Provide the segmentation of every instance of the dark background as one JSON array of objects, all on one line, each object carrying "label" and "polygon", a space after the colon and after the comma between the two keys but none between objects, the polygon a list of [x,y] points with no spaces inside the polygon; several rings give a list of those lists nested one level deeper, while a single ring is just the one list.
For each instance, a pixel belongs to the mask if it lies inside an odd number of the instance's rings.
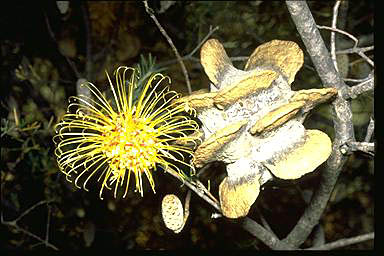
[{"label": "dark background", "polygon": [[[238,249],[268,249],[240,227],[241,220],[210,219],[214,209],[193,193],[191,201],[190,216],[183,231],[177,235],[166,229],[161,218],[161,198],[168,193],[177,194],[184,201],[187,189],[172,177],[159,171],[154,174],[157,194],[153,194],[147,183],[143,198],[133,191],[124,199],[115,199],[109,194],[102,202],[98,197],[98,183],[90,187],[90,192],[75,189],[59,172],[54,155],[53,128],[65,111],[68,97],[76,94],[76,80],[83,76],[101,87],[106,85],[105,69],[110,72],[120,65],[135,66],[151,53],[159,67],[166,67],[165,73],[172,77],[172,89],[187,95],[184,77],[173,53],[167,42],[145,10],[142,2],[71,2],[68,10],[62,15],[54,1],[39,3],[35,1],[11,5],[1,10],[0,20],[1,56],[1,197],[1,211],[4,221],[13,220],[31,206],[43,200],[54,201],[37,207],[18,222],[19,226],[44,239],[49,223],[49,242],[60,249],[75,250],[90,247],[96,250],[104,247],[121,250],[136,249],[184,249],[188,248],[207,249],[219,248]],[[177,2],[167,8],[160,2],[151,1],[150,5],[182,56],[189,54],[207,34],[211,25],[220,27],[211,37],[221,41],[230,57],[249,56],[257,46],[272,39],[291,40],[299,44],[305,54],[305,63],[291,86],[295,89],[322,87],[320,82],[291,19],[284,2]],[[373,179],[374,175],[373,158],[357,152],[349,157],[321,221],[328,242],[374,231]],[[317,171],[294,182],[270,182],[266,184],[248,215],[259,222],[261,213],[281,239],[289,233],[306,206],[301,194],[308,194],[319,182],[322,165]],[[373,45],[373,1],[354,1],[349,4],[345,30],[361,39],[361,46]],[[1,246],[6,249],[36,250],[46,248],[43,244],[15,228],[4,224],[0,226],[2,237]],[[373,107],[373,93],[367,93],[352,101],[353,118],[357,141],[363,140]],[[305,123],[305,127],[323,130],[333,138],[332,117],[327,104],[317,108]],[[208,79],[198,61],[198,51],[191,58],[184,61],[189,73],[193,91],[208,87]],[[313,15],[319,25],[331,26],[333,2],[329,1],[308,2]],[[348,78],[362,78],[367,75],[368,65],[356,55],[348,55],[338,64],[348,69]],[[212,193],[218,198],[218,186],[225,175],[224,166],[215,162],[201,179],[205,184],[210,180]],[[342,249],[373,249],[373,240],[346,247]],[[339,49],[352,47],[353,42],[342,36]],[[321,30],[325,43],[329,42],[330,32]],[[234,61],[235,66],[242,69],[246,61]],[[91,46],[91,59],[87,59],[87,44]],[[87,60],[91,67],[91,72],[86,72]],[[311,246],[312,235],[304,246]],[[369,52],[369,57],[373,58],[373,52]],[[69,66],[70,61],[76,68]]]}]

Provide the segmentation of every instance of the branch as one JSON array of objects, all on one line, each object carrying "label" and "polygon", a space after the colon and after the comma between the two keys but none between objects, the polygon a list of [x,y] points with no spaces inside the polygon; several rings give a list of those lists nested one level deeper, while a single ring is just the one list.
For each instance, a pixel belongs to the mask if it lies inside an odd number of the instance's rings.
[{"label": "branch", "polygon": [[[201,67],[200,60],[201,59],[192,56],[188,56],[190,55],[188,54],[181,57],[182,60],[188,60],[199,63]],[[229,57],[231,61],[245,61],[249,59],[249,56],[239,56],[235,57]],[[177,62],[177,58],[176,60],[171,60],[158,63],[158,66],[163,67],[173,64]]]},{"label": "branch", "polygon": [[373,75],[369,75],[368,77],[369,77],[368,79],[358,84],[351,87],[348,87],[343,96],[347,99],[351,98],[354,99],[361,94],[374,89],[374,79]]},{"label": "branch", "polygon": [[[259,239],[265,244],[271,248],[284,249],[292,249],[292,246],[290,246],[284,242],[281,242],[275,235],[264,228],[259,224],[253,220],[246,216],[243,223],[243,228]],[[180,178],[180,176],[174,171],[170,169],[166,169],[165,171],[185,184],[189,188],[193,191],[200,197],[216,209],[220,213],[222,213],[221,208],[219,204],[217,199],[213,200],[209,196],[205,194],[208,190],[204,187],[202,183],[198,183],[195,185],[188,180]],[[215,214],[211,216],[216,216],[219,214],[215,213]]]},{"label": "branch", "polygon": [[362,57],[365,61],[373,67],[374,67],[374,62],[367,56],[362,52],[357,52],[358,55]]},{"label": "branch", "polygon": [[[215,31],[219,29],[219,28],[217,25],[216,27],[212,29],[212,27],[210,26],[208,34],[204,37],[202,41],[189,53],[188,54],[181,57],[182,60],[190,60],[201,63],[200,62],[200,59],[198,58],[193,57],[194,54],[202,45]],[[158,66],[162,67],[167,66],[174,63],[178,62],[178,59],[174,60],[175,59],[167,61],[158,64]]]},{"label": "branch", "polygon": [[183,179],[177,173],[171,169],[166,169],[165,171],[185,184],[189,188],[193,191],[200,197],[212,206],[221,213],[222,212],[221,209],[220,205],[216,202],[219,200],[214,201],[208,196],[204,194],[204,190],[201,189],[201,187],[198,187],[191,183],[189,180]]},{"label": "branch", "polygon": [[273,235],[277,237],[275,233],[273,231],[266,219],[265,219],[263,215],[259,210],[260,209],[256,208],[257,212],[260,217],[261,222],[264,227]]},{"label": "branch", "polygon": [[49,230],[50,226],[51,212],[51,206],[47,204],[47,216],[46,231],[45,240],[44,244],[47,244],[49,240]]},{"label": "branch", "polygon": [[53,201],[48,201],[42,200],[44,201],[41,201],[32,206],[26,210],[15,219],[12,221],[4,221],[4,223],[6,223],[10,224],[15,223],[15,224],[22,218],[28,214],[33,210],[39,206],[43,204],[49,203]]},{"label": "branch", "polygon": [[351,82],[358,83],[365,82],[370,79],[368,75],[367,77],[360,79],[344,78],[342,79],[346,82]]},{"label": "branch", "polygon": [[54,42],[59,52],[65,59],[72,70],[75,74],[75,75],[78,79],[81,78],[81,74],[80,73],[77,69],[75,65],[67,56],[63,55],[58,47],[57,40],[55,35],[51,28],[49,20],[45,12],[44,14],[45,20],[47,27],[48,32],[51,38]]},{"label": "branch", "polygon": [[362,52],[363,53],[369,51],[374,50],[374,46],[371,46],[367,47],[358,47],[352,48],[341,50],[336,51],[336,54],[349,54]]},{"label": "branch", "polygon": [[324,230],[320,224],[319,224],[315,227],[314,234],[313,243],[313,247],[320,246],[324,245],[325,243],[325,235]]},{"label": "branch", "polygon": [[[338,71],[338,67],[336,57],[336,52],[335,54],[336,49],[335,40],[335,33],[333,30],[331,33],[330,43],[331,53],[331,58],[335,67],[336,71]],[[336,2],[333,9],[332,28],[335,29],[336,29],[337,19],[338,14],[338,10],[341,1],[336,1]]]},{"label": "branch", "polygon": [[187,86],[188,92],[190,95],[192,92],[192,91],[188,74],[187,70],[185,66],[177,49],[173,43],[171,38],[169,37],[167,33],[161,25],[154,14],[153,10],[149,8],[147,1],[143,1],[144,6],[146,11],[155,23],[159,29],[160,31],[166,39],[174,52],[181,67],[184,75]]},{"label": "branch", "polygon": [[197,172],[196,177],[200,177],[204,173],[211,167],[212,163],[209,163],[207,164],[203,167]]},{"label": "branch", "polygon": [[[47,238],[43,239],[27,230],[21,227],[17,224],[18,221],[40,205],[47,204],[47,205],[52,202],[54,201],[52,200],[44,200],[35,204],[26,210],[22,213],[15,219],[11,221],[5,221],[3,217],[3,212],[1,212],[1,224],[15,228],[18,231],[20,231],[24,233],[29,236],[34,238],[45,245],[47,247],[49,247],[55,250],[58,250],[58,248],[52,244],[48,242],[48,237],[49,223],[47,223],[46,233],[46,237]],[[50,220],[50,210],[48,207],[48,213],[47,222],[51,221]]]},{"label": "branch", "polygon": [[[333,102],[335,138],[333,144],[333,150],[327,162],[327,166],[321,174],[321,181],[310,203],[293,229],[283,241],[294,246],[296,248],[304,242],[318,222],[326,206],[341,170],[347,159],[339,150],[340,146],[350,141],[355,141],[353,125],[351,120],[352,114],[350,103],[339,96]],[[286,1],[286,4],[293,20],[324,86],[337,88],[339,90],[346,90],[347,86],[343,81],[334,66],[329,53],[326,47],[306,2],[302,1]]]},{"label": "branch", "polygon": [[184,208],[184,215],[183,224],[184,226],[188,218],[190,213],[189,209],[190,205],[191,191],[192,190],[188,190],[185,201]]},{"label": "branch", "polygon": [[198,188],[200,189],[209,197],[218,205],[220,204],[219,202],[210,192],[198,179],[196,179],[196,183]]},{"label": "branch", "polygon": [[244,221],[243,222],[242,227],[254,236],[261,240],[264,244],[273,249],[278,250],[283,250],[294,249],[293,247],[284,241],[280,241],[277,237],[255,221],[248,217],[245,217]]},{"label": "branch", "polygon": [[329,250],[347,246],[350,245],[366,241],[374,239],[374,232],[373,232],[366,234],[357,236],[352,238],[348,238],[337,240],[337,241],[326,244],[305,249],[306,250]]},{"label": "branch", "polygon": [[374,121],[371,115],[370,120],[370,122],[367,128],[366,136],[365,137],[364,142],[369,142],[371,140],[374,130]]},{"label": "branch", "polygon": [[373,142],[372,143],[368,142],[349,142],[346,144],[348,148],[347,149],[348,152],[345,153],[356,151],[361,151],[366,153],[372,156],[374,156],[375,146]]},{"label": "branch", "polygon": [[[352,35],[342,30],[330,27],[317,25],[318,28],[321,29],[326,29],[340,33],[345,35],[352,39],[355,42],[353,48],[357,48],[358,43],[358,39]],[[361,51],[357,51],[359,52],[355,52],[359,55],[365,60],[373,67],[374,67],[374,62],[367,56],[362,52]]]},{"label": "branch", "polygon": [[330,33],[337,32],[341,34],[345,35],[354,41],[354,45],[353,48],[357,48],[358,43],[358,39],[349,33],[339,29],[327,26],[316,25],[318,29],[325,29],[333,31],[333,32]]},{"label": "branch", "polygon": [[209,31],[207,34],[200,42],[188,55],[192,56],[199,48],[200,50],[200,48],[209,38],[215,31],[219,29],[219,26],[217,26],[213,28],[211,27],[213,26],[210,26]]}]

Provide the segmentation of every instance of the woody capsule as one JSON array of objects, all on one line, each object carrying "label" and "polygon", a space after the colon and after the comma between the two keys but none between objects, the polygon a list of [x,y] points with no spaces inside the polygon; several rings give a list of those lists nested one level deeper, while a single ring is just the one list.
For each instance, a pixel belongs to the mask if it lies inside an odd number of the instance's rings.
[{"label": "woody capsule", "polygon": [[227,177],[224,178],[219,187],[220,203],[223,215],[229,218],[239,218],[247,215],[252,205],[258,197],[260,186],[275,176],[281,179],[297,179],[308,173],[313,171],[328,158],[332,150],[332,144],[328,135],[318,130],[305,129],[302,124],[309,111],[317,105],[329,100],[337,94],[337,90],[333,88],[313,89],[292,91],[290,86],[294,79],[297,72],[303,65],[303,53],[296,43],[290,41],[274,40],[263,44],[256,48],[249,58],[243,71],[233,66],[222,45],[218,40],[210,39],[203,46],[201,50],[201,62],[207,75],[211,81],[210,92],[199,91],[191,95],[178,99],[179,102],[186,103],[187,107],[195,109],[198,117],[202,123],[202,142],[197,148],[194,155],[193,164],[199,168],[212,161],[221,161],[226,163]]}]

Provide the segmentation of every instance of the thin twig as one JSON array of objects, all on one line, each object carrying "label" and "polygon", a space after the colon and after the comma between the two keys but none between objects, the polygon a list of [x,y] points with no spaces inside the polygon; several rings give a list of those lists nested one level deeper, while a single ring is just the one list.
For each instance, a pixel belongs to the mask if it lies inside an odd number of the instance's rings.
[{"label": "thin twig", "polygon": [[184,226],[188,218],[190,213],[189,209],[190,205],[191,191],[192,190],[188,190],[185,201],[184,210],[184,217],[183,224]]},{"label": "thin twig", "polygon": [[210,26],[209,31],[207,34],[200,42],[188,55],[192,56],[199,48],[200,50],[200,48],[208,39],[215,31],[219,29],[219,26],[217,26],[213,28],[211,27],[213,26]]},{"label": "thin twig", "polygon": [[266,219],[265,219],[263,215],[257,207],[257,210],[256,208],[257,212],[260,217],[261,222],[264,227],[272,234],[277,237],[275,233],[273,231]]},{"label": "thin twig", "polygon": [[[181,60],[189,60],[200,63],[200,59],[193,56],[198,49],[200,49],[201,45],[217,30],[220,28],[217,26],[214,28],[210,27],[210,29],[208,33],[203,39],[204,40],[200,41],[198,45],[189,53],[188,54],[181,57]],[[158,64],[159,67],[164,67],[175,63],[178,62],[178,59],[174,59],[172,60],[166,61],[159,63]]]},{"label": "thin twig", "polygon": [[37,246],[41,244],[42,244],[46,245],[45,244],[49,243],[49,231],[51,215],[51,208],[49,204],[47,204],[47,213],[46,230],[45,238],[44,242],[40,242],[34,245],[33,247]]},{"label": "thin twig", "polygon": [[87,6],[87,2],[82,2],[81,4],[81,8],[83,16],[83,20],[85,29],[86,41],[86,58],[85,71],[85,75],[86,79],[93,81],[92,67],[93,63],[92,52],[91,28],[91,24],[89,18],[89,11]]},{"label": "thin twig", "polygon": [[368,81],[370,78],[370,76],[367,76],[367,77],[360,79],[344,78],[342,79],[346,82],[360,83]]},{"label": "thin twig", "polygon": [[[316,26],[320,29],[327,29],[333,31],[331,34],[331,36],[333,32],[337,32],[347,36],[353,40],[354,41],[354,45],[352,49],[357,49],[358,47],[357,48],[358,43],[358,39],[349,33],[339,29],[331,27],[326,26],[322,26],[318,25]],[[356,51],[356,53],[360,56],[366,61],[373,67],[374,67],[374,63],[369,57],[365,55],[363,51]]]},{"label": "thin twig", "polygon": [[361,151],[373,156],[374,156],[375,146],[373,142],[348,142],[347,144],[349,151]]},{"label": "thin twig", "polygon": [[348,87],[346,91],[347,93],[346,98],[350,98],[354,99],[355,98],[361,94],[374,89],[374,77],[370,75],[369,77],[370,77],[369,79],[351,87]]},{"label": "thin twig", "polygon": [[[165,67],[173,64],[178,63],[178,59],[171,59],[171,60],[160,62],[156,65],[160,67]],[[200,63],[200,59],[192,56],[190,56],[188,55],[190,54],[186,55],[180,58],[184,61],[191,61]]]},{"label": "thin twig", "polygon": [[[284,249],[293,249],[291,246],[283,241],[280,241],[275,235],[264,228],[259,224],[253,220],[246,216],[243,223],[243,228],[252,234],[256,237],[260,239],[260,240],[271,248]],[[170,169],[166,169],[166,172],[170,174],[174,177],[178,179],[186,185],[193,191],[201,198],[214,207],[220,213],[222,213],[220,205],[204,194],[204,190],[197,187],[187,180],[182,178],[174,171]]]},{"label": "thin twig", "polygon": [[353,99],[360,95],[360,94],[364,93],[368,91],[374,90],[374,70],[372,70],[369,75],[364,78],[360,79],[356,79],[346,78],[342,79],[346,82],[350,82],[357,83],[359,84],[348,87],[344,90],[340,91],[343,98],[348,99],[352,98]]},{"label": "thin twig", "polygon": [[[313,230],[314,234],[313,245],[323,245],[325,240],[324,231],[324,230],[319,222],[314,228]],[[306,206],[309,204],[313,195],[313,191],[311,190],[302,190],[296,183],[294,187],[298,191]]]},{"label": "thin twig", "polygon": [[78,70],[75,65],[67,56],[63,55],[58,46],[57,40],[55,35],[51,28],[49,20],[47,15],[44,12],[45,21],[47,26],[48,32],[51,38],[55,43],[57,48],[60,53],[65,59],[72,70],[75,74],[75,76],[79,79],[81,76],[80,72]]},{"label": "thin twig", "polygon": [[[54,245],[48,242],[47,242],[43,239],[32,233],[25,229],[21,227],[16,224],[17,225],[11,225],[9,226],[13,226],[15,229],[24,233],[27,235],[32,237],[44,244],[47,247],[49,247],[53,249],[58,251],[59,249]],[[5,223],[3,224],[7,225],[9,224]]]},{"label": "thin twig", "polygon": [[51,202],[52,202],[52,200],[50,201],[42,200],[44,201],[41,201],[32,206],[26,210],[15,219],[12,221],[6,221],[10,223],[12,222],[15,223],[17,222],[26,215],[28,214],[37,207],[43,204],[47,204]]},{"label": "thin twig", "polygon": [[[1,224],[15,228],[15,229],[24,233],[27,235],[32,237],[44,244],[47,247],[49,247],[55,250],[58,250],[58,248],[52,244],[48,242],[48,237],[46,232],[46,239],[43,239],[27,230],[19,226],[17,222],[22,218],[28,214],[37,207],[43,204],[48,204],[54,201],[52,200],[42,200],[29,208],[22,213],[15,219],[11,221],[5,221],[3,217],[3,212],[1,212]],[[50,220],[50,217],[48,215],[47,222],[51,221]],[[49,224],[47,224],[47,231],[49,228]]]},{"label": "thin twig", "polygon": [[365,52],[369,51],[374,50],[374,46],[370,46],[366,47],[360,47],[352,48],[341,50],[336,51],[336,54],[350,54],[354,53]]},{"label": "thin twig", "polygon": [[374,67],[374,63],[365,53],[361,52],[357,52],[357,54],[363,58],[367,63],[373,67]]},{"label": "thin twig", "polygon": [[230,60],[233,61],[245,61],[249,59],[249,56],[239,56],[237,57],[230,57]]},{"label": "thin twig", "polygon": [[[340,151],[340,146],[350,141],[355,141],[353,125],[351,120],[352,114],[350,103],[341,97],[337,97],[332,103],[334,114],[333,123],[334,121],[335,135],[332,153],[328,159],[326,168],[321,172],[321,182],[315,191],[311,201],[291,232],[281,241],[287,243],[297,248],[305,241],[313,229],[318,223],[321,216],[324,211],[342,168],[347,160],[347,156],[343,155]],[[335,69],[332,61],[309,8],[305,1],[285,1],[288,9],[309,55],[324,86],[329,87],[333,87],[339,90],[346,90],[347,86],[343,81],[338,73]],[[319,26],[319,28],[327,28],[341,33],[348,34],[346,32],[323,26]]]},{"label": "thin twig", "polygon": [[[317,28],[322,29],[326,29],[331,30],[331,31],[340,33],[347,36],[353,40],[354,42],[354,44],[353,49],[358,47],[358,39],[354,36],[349,33],[339,29],[331,27],[325,26],[317,25]],[[374,62],[367,56],[362,52],[360,51],[355,52],[362,57],[365,60],[373,67],[374,67]]]},{"label": "thin twig", "polygon": [[355,42],[353,48],[357,48],[358,43],[358,39],[352,35],[347,32],[344,31],[339,29],[330,27],[328,26],[316,25],[318,29],[325,29],[340,33],[341,34],[345,35],[351,39]]},{"label": "thin twig", "polygon": [[51,207],[48,203],[47,205],[47,216],[46,231],[45,240],[45,244],[48,243],[49,239],[49,230],[50,226],[51,212]]},{"label": "thin twig", "polygon": [[315,246],[304,250],[329,250],[347,246],[350,245],[366,241],[374,239],[374,232],[373,232],[366,234],[357,236],[352,238],[346,238],[338,240],[334,242],[329,243],[319,246]]},{"label": "thin twig", "polygon": [[374,131],[374,121],[371,115],[370,119],[369,126],[368,124],[366,135],[364,141],[365,142],[370,142],[371,139]]},{"label": "thin twig", "polygon": [[[336,52],[335,32],[333,31],[331,31],[330,45],[331,51],[331,58],[334,64],[336,71],[338,71],[338,67],[336,57],[335,50]],[[332,28],[336,29],[337,23],[338,10],[341,1],[336,1],[336,2],[333,9],[332,25]]]},{"label": "thin twig", "polygon": [[220,205],[211,199],[206,195],[203,193],[205,192],[200,189],[202,188],[198,188],[186,179],[182,179],[176,172],[170,169],[166,169],[167,174],[168,173],[179,180],[198,195],[200,197],[215,208],[217,210],[221,213],[221,209]]},{"label": "thin twig", "polygon": [[196,177],[200,177],[203,173],[211,167],[211,163],[209,163],[207,164],[199,170],[197,174],[196,173]]},{"label": "thin twig", "polygon": [[182,69],[182,71],[184,75],[188,92],[190,95],[192,92],[189,77],[187,70],[185,66],[177,49],[173,43],[172,39],[169,37],[167,33],[161,25],[154,14],[153,10],[150,8],[149,7],[147,1],[143,1],[145,8],[146,11],[155,23],[159,29],[160,31],[166,39],[174,52],[179,63]]},{"label": "thin twig", "polygon": [[284,241],[280,241],[278,237],[267,230],[265,228],[255,221],[248,217],[245,217],[245,218],[242,224],[242,227],[254,236],[261,240],[264,244],[271,248],[278,250],[289,250],[294,249],[293,246],[292,246]]},{"label": "thin twig", "polygon": [[[191,56],[188,54],[183,56],[180,58],[184,61],[191,61],[199,63],[199,66],[202,67],[202,66],[200,63],[200,59],[196,57]],[[178,60],[176,59],[171,59],[173,60],[163,61],[165,62],[160,62],[157,64],[159,67],[163,67],[171,65],[178,62]],[[239,56],[235,57],[229,57],[231,61],[244,61],[248,60],[249,56]]]},{"label": "thin twig", "polygon": [[[284,242],[280,241],[274,234],[265,229],[259,224],[253,220],[248,217],[246,217],[243,223],[243,228],[258,238],[264,243],[272,248],[273,248],[277,245],[279,249],[292,249],[292,247]],[[174,170],[168,169],[165,171],[181,181],[186,185],[193,191],[201,198],[214,207],[220,213],[222,213],[220,206],[216,201],[218,201],[217,199],[213,200],[203,193],[208,190],[201,184],[202,187],[197,187],[187,180],[181,178]]]},{"label": "thin twig", "polygon": [[203,192],[207,195],[217,204],[219,204],[219,202],[210,192],[199,180],[196,180],[197,184],[197,187],[202,190],[203,190]]}]

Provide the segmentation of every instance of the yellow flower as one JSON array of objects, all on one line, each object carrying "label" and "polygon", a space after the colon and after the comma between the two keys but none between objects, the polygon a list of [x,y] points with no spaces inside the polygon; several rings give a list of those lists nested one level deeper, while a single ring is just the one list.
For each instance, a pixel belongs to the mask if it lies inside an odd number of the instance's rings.
[{"label": "yellow flower", "polygon": [[[123,198],[127,193],[131,174],[134,174],[136,186],[135,191],[143,195],[143,174],[147,177],[154,193],[155,193],[155,185],[151,172],[159,166],[166,170],[177,171],[181,178],[187,177],[180,168],[180,164],[191,167],[186,161],[192,156],[192,150],[183,143],[194,143],[194,136],[187,136],[198,130],[198,124],[188,116],[182,114],[188,109],[185,104],[177,103],[174,99],[178,98],[180,94],[169,90],[169,85],[161,86],[162,82],[167,79],[170,84],[170,78],[159,74],[152,75],[135,101],[134,95],[137,85],[138,75],[135,69],[127,67],[119,67],[115,72],[116,86],[112,82],[107,72],[111,91],[113,95],[112,103],[91,83],[84,84],[92,93],[94,99],[81,95],[77,97],[71,97],[67,112],[62,119],[56,126],[56,134],[54,140],[56,147],[55,151],[59,168],[66,176],[68,181],[72,182],[73,178],[76,187],[80,188],[79,183],[87,191],[86,185],[91,178],[95,176],[102,182],[100,193],[101,200],[104,188],[113,189],[115,199],[119,188],[124,188]],[[126,80],[127,71],[133,71],[130,80]],[[176,145],[180,141],[183,145]],[[71,111],[75,107],[75,112]]]}]

